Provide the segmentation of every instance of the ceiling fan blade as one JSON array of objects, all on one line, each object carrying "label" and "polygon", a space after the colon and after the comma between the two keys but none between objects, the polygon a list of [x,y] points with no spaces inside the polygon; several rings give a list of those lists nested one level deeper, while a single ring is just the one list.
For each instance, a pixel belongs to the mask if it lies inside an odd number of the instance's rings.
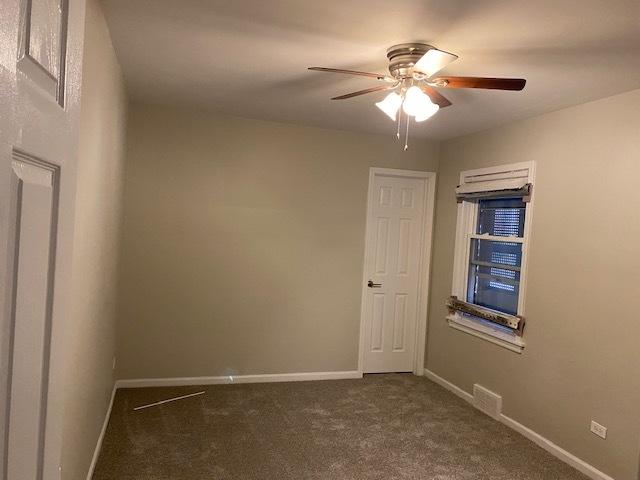
[{"label": "ceiling fan blade", "polygon": [[434,48],[428,51],[418,60],[414,66],[414,70],[415,70],[424,74],[428,77],[430,77],[457,59],[459,56],[439,50]]},{"label": "ceiling fan blade", "polygon": [[392,89],[396,87],[396,85],[378,85],[380,86],[373,87],[366,89],[346,94],[332,98],[332,100],[339,100],[346,99],[370,93]]},{"label": "ceiling fan blade", "polygon": [[365,72],[349,70],[329,68],[323,67],[309,67],[308,70],[318,71],[332,73],[348,74],[351,75],[364,76],[384,81],[397,81],[391,77],[385,75],[374,73]]},{"label": "ceiling fan blade", "polygon": [[429,80],[432,82],[445,88],[471,88],[492,89],[505,90],[520,91],[525,87],[526,79],[506,78],[465,77],[458,77],[448,76],[446,77],[440,77]]},{"label": "ceiling fan blade", "polygon": [[444,108],[453,104],[445,97],[432,87],[425,85],[421,85],[420,88],[426,95],[430,97],[431,101],[436,104],[441,108]]}]

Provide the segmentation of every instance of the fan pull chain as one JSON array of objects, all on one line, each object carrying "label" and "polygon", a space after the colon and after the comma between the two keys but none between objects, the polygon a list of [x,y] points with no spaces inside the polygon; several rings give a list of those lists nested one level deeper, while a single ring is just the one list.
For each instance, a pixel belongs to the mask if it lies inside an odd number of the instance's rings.
[{"label": "fan pull chain", "polygon": [[405,141],[404,150],[405,152],[408,148],[408,141],[409,131],[410,117],[407,113],[406,118],[406,124]]},{"label": "fan pull chain", "polygon": [[397,125],[396,140],[399,140],[400,138],[400,128],[402,113],[402,111],[399,111],[397,117]]}]

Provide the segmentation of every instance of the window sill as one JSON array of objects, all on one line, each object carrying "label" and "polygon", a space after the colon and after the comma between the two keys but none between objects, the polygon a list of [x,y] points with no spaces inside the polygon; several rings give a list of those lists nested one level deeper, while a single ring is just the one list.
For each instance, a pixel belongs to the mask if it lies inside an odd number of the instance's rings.
[{"label": "window sill", "polygon": [[462,315],[458,313],[447,315],[447,321],[450,327],[490,342],[514,352],[521,354],[525,347],[525,344],[521,337],[502,328],[490,324],[474,317],[467,315]]}]

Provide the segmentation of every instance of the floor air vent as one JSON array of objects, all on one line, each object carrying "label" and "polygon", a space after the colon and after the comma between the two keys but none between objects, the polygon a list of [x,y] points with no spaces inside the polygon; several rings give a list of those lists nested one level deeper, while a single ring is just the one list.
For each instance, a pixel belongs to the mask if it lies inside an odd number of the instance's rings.
[{"label": "floor air vent", "polygon": [[474,406],[484,413],[496,419],[500,416],[502,408],[502,397],[491,391],[477,384],[474,384],[473,389],[473,402]]}]

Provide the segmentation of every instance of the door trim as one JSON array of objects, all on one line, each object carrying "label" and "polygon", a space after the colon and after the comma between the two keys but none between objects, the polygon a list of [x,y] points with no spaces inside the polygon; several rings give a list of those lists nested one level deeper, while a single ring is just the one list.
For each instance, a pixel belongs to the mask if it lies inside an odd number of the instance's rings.
[{"label": "door trim", "polygon": [[372,167],[369,171],[365,232],[365,245],[362,284],[360,324],[358,355],[358,372],[364,372],[365,332],[365,304],[366,300],[368,272],[366,270],[369,260],[370,243],[368,239],[369,219],[372,213],[374,192],[372,186],[375,175],[423,179],[425,187],[424,204],[424,222],[422,226],[422,238],[423,248],[418,262],[420,273],[419,277],[416,319],[417,323],[414,354],[413,369],[414,374],[420,376],[424,375],[424,369],[426,349],[427,320],[430,277],[430,266],[432,245],[436,182],[436,173],[431,172]]}]

